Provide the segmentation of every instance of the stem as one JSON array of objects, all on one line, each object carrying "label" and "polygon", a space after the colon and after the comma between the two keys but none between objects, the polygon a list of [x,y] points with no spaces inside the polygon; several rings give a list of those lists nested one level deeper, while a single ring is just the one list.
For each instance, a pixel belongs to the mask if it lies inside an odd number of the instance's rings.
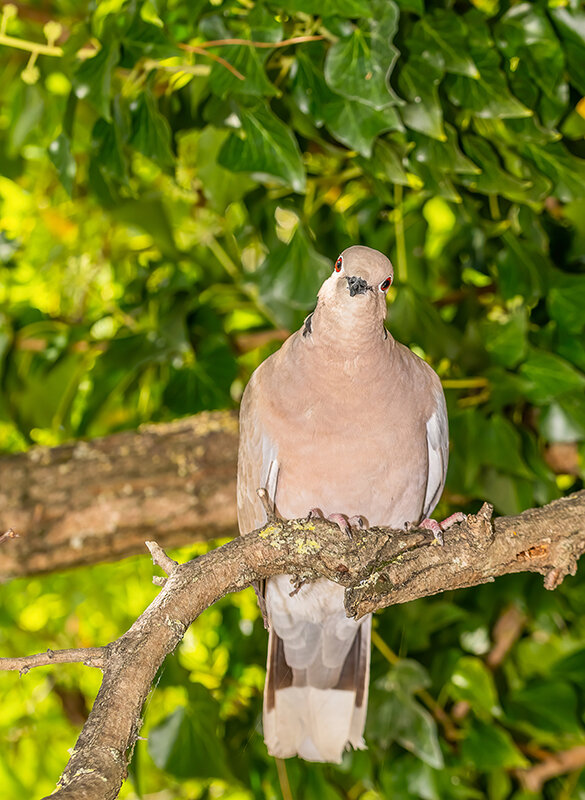
[{"label": "stem", "polygon": [[405,239],[403,211],[403,187],[399,184],[395,184],[394,189],[394,196],[395,204],[394,215],[397,257],[397,271],[400,283],[407,283],[408,275],[408,266]]},{"label": "stem", "polygon": [[300,36],[278,42],[255,42],[250,40],[238,38],[233,38],[207,41],[197,45],[191,45],[180,42],[179,47],[190,52],[199,52],[203,49],[211,47],[215,47],[233,45],[238,45],[269,49],[280,48],[295,44],[322,40],[326,38],[324,35],[312,35],[310,36]]},{"label": "stem", "polygon": [[275,757],[275,761],[283,800],[294,800],[288,778],[285,761],[283,759]]},{"label": "stem", "polygon": [[37,54],[61,57],[65,54],[61,47],[38,43],[21,39],[4,34],[0,34],[0,45],[3,45]]}]

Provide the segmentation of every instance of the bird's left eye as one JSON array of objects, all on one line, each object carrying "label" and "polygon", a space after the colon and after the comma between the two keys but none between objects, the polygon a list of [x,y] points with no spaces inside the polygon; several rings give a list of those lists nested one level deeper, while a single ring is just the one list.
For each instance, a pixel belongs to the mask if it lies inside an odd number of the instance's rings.
[{"label": "bird's left eye", "polygon": [[388,276],[379,286],[379,289],[384,292],[389,288],[392,282],[392,276]]},{"label": "bird's left eye", "polygon": [[334,268],[336,272],[340,272],[343,266],[343,260],[342,256],[339,256],[339,257],[335,263],[335,264]]}]

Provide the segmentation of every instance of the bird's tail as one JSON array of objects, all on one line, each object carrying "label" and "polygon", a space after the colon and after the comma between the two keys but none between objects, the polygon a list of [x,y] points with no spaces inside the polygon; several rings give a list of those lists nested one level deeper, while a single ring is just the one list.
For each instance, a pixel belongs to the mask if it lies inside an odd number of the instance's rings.
[{"label": "bird's tail", "polygon": [[357,628],[355,636],[343,663],[339,669],[295,669],[286,662],[284,642],[271,626],[269,638],[266,681],[264,695],[264,737],[269,753],[275,757],[286,758],[297,755],[306,760],[340,763],[344,750],[351,746],[356,749],[366,748],[363,738],[366,715],[369,683],[371,618],[369,614]]}]

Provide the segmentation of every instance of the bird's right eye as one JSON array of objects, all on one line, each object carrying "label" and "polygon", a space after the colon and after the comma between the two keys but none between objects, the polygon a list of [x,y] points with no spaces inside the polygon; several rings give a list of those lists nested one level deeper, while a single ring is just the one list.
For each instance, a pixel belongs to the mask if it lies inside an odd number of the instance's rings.
[{"label": "bird's right eye", "polygon": [[335,263],[335,264],[334,268],[336,272],[340,272],[343,266],[343,260],[342,256],[339,256],[339,257]]}]

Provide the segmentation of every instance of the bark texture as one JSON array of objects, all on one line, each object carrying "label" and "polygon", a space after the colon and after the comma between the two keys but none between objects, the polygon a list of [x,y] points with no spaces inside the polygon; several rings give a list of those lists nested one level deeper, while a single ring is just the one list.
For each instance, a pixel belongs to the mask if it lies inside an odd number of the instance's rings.
[{"label": "bark texture", "polygon": [[89,442],[79,442],[54,448],[36,448],[26,453],[0,459],[0,532],[11,528],[19,537],[4,542],[0,550],[0,581],[15,577],[49,572],[100,561],[115,560],[144,551],[144,539],[155,539],[164,547],[179,546],[199,540],[235,535],[236,529],[235,484],[238,434],[236,412],[207,412],[178,422],[145,426],[137,432],[125,432]]},{"label": "bark texture", "polygon": [[[347,612],[356,616],[391,605],[459,587],[484,583],[509,572],[534,571],[545,575],[545,586],[553,590],[567,574],[574,574],[579,557],[585,550],[585,490],[541,508],[491,521],[491,508],[485,504],[479,512],[445,533],[445,546],[438,546],[430,531],[393,531],[382,527],[358,533],[350,540],[327,520],[272,520],[262,528],[185,564],[176,564],[154,543],[148,543],[155,562],[170,573],[159,595],[122,638],[101,648],[80,651],[79,660],[104,669],[104,679],[97,698],[52,798],[63,800],[112,800],[117,797],[139,729],[142,707],[158,668],[199,614],[227,593],[240,590],[254,581],[283,573],[293,574],[298,582],[324,576],[345,585]],[[71,660],[71,650],[61,659],[54,653],[0,661],[0,669],[18,669],[24,673],[33,666],[53,660]]]}]

